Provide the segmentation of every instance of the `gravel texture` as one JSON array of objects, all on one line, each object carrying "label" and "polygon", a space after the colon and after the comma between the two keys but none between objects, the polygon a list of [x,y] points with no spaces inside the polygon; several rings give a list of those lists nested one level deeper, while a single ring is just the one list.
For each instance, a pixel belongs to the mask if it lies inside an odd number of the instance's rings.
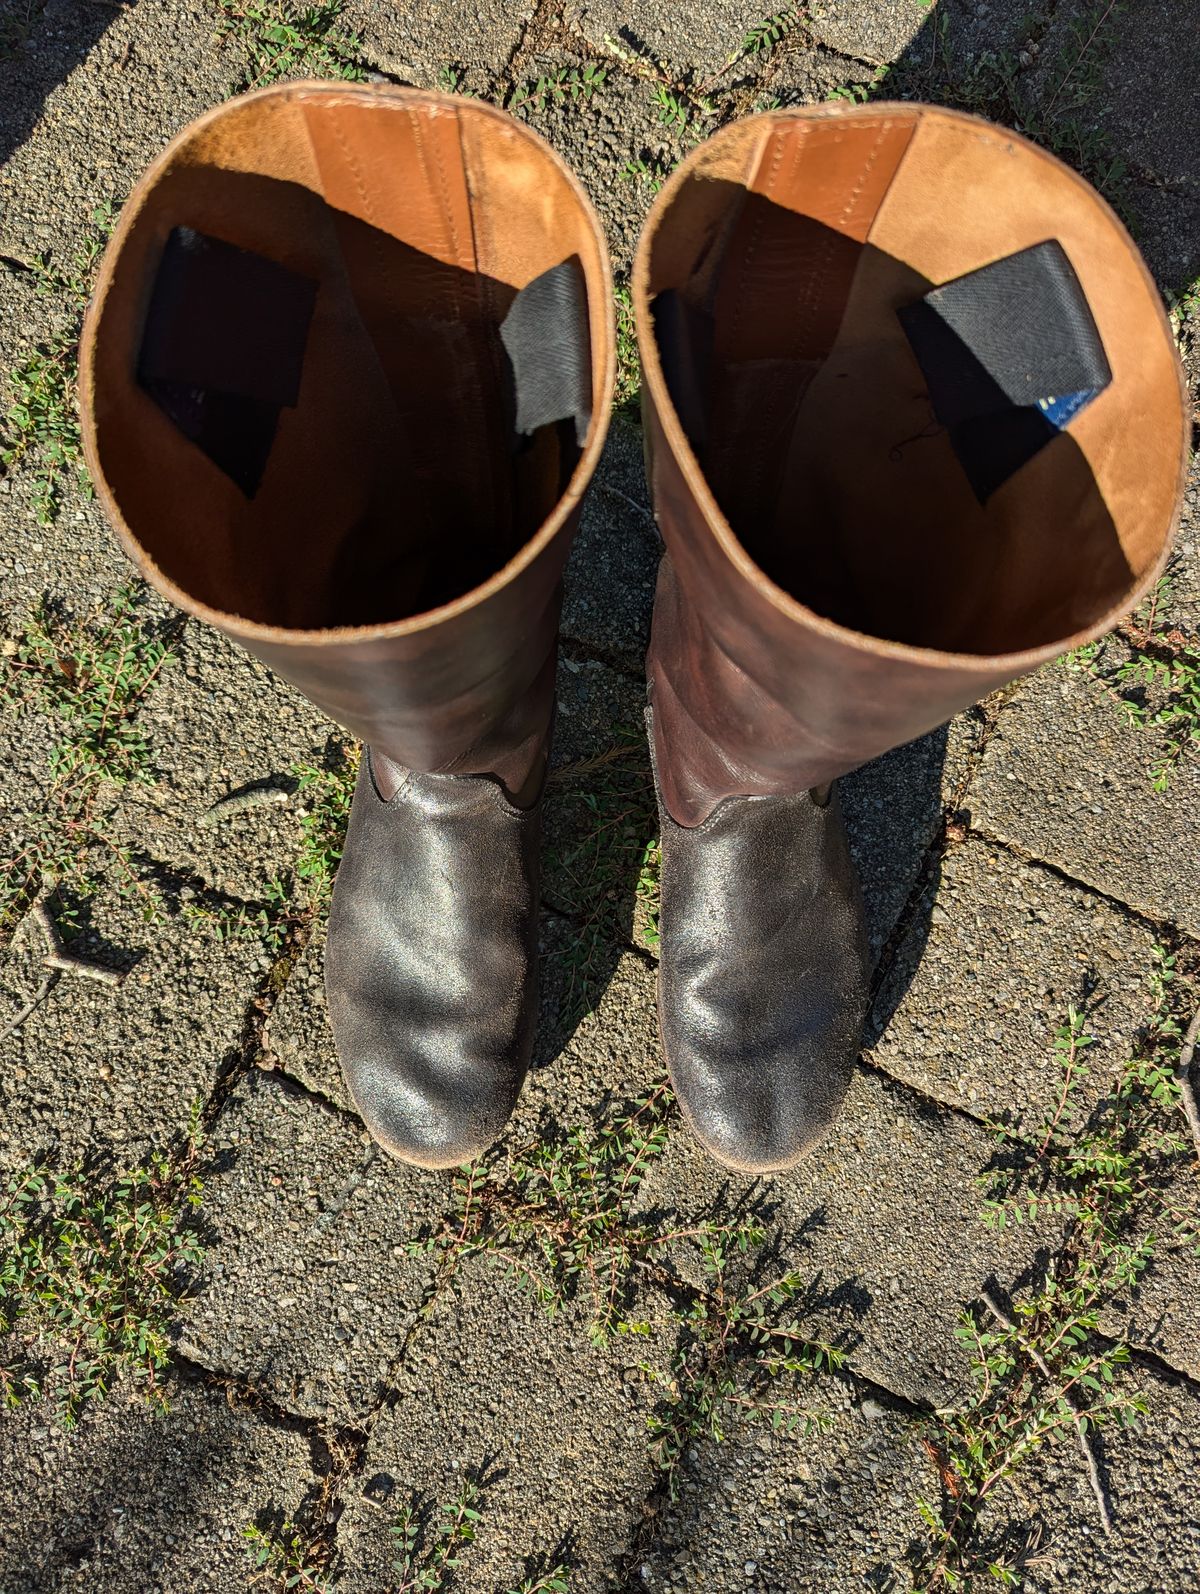
[{"label": "gravel texture", "polygon": [[[645,1329],[593,1346],[584,1294],[546,1314],[497,1257],[474,1253],[444,1273],[422,1243],[458,1212],[452,1177],[406,1169],[370,1146],[345,1094],[324,1011],[322,919],[293,902],[273,933],[218,934],[291,875],[302,839],[293,765],[333,756],[338,732],[267,671],[150,597],[143,619],[175,652],[138,709],[149,778],[96,802],[92,896],[55,905],[75,955],[122,977],[116,985],[65,972],[0,1047],[0,1170],[141,1161],[204,1103],[204,1267],[178,1315],[166,1417],[123,1381],[68,1434],[35,1402],[0,1418],[0,1590],[221,1591],[247,1586],[244,1528],[295,1522],[337,1591],[391,1588],[399,1510],[447,1505],[466,1475],[481,1480],[480,1521],[454,1580],[464,1594],[500,1594],[565,1562],[573,1591],[692,1589],[728,1594],[907,1590],[924,1541],[918,1499],[939,1503],[943,1482],[928,1445],[931,1406],[961,1409],[973,1386],[955,1322],[987,1284],[1016,1299],[1034,1286],[1061,1235],[1051,1221],[996,1234],[979,1217],[994,1144],[983,1118],[1040,1111],[1056,1087],[1051,1039],[1068,1003],[1084,1004],[1096,1045],[1082,1100],[1092,1105],[1150,1018],[1154,943],[1174,953],[1185,997],[1200,966],[1200,766],[1190,753],[1158,794],[1147,775],[1160,743],[1114,701],[1114,672],[1139,644],[1136,627],[1096,656],[1097,675],[1058,665],[844,780],[841,794],[864,889],[878,987],[867,1049],[832,1135],[794,1175],[748,1182],[708,1163],[674,1110],[625,1220],[677,1235],[636,1281],[629,1312]],[[550,139],[592,193],[621,279],[657,186],[686,149],[735,112],[863,93],[886,63],[887,91],[1019,117],[1100,178],[1136,230],[1160,289],[1178,299],[1200,271],[1195,31],[1188,8],[1159,0],[1102,10],[1075,0],[1012,9],[989,0],[816,0],[779,46],[729,63],[768,8],[651,2],[634,15],[607,0],[507,5],[494,0],[350,1],[334,26],[354,35],[347,70],[490,96]],[[586,1160],[608,1127],[661,1080],[651,902],[637,884],[655,827],[642,727],[644,659],[658,552],[635,419],[615,419],[566,576],[554,774],[547,794],[541,1016],[532,1071],[492,1175],[547,1149],[578,1225],[594,1212]],[[47,0],[0,16],[0,416],[8,416],[17,370],[77,311],[39,288],[38,259],[70,276],[98,204],[122,201],[145,165],[188,120],[252,78],[253,7],[161,0],[126,6]],[[1098,1448],[1116,1525],[1105,1539],[1075,1439],[1067,1432],[997,1489],[980,1523],[985,1543],[1026,1553],[1025,1588],[1076,1594],[1200,1589],[1197,1512],[1200,1281],[1194,1251],[1164,1252],[1131,1297],[1110,1302],[1099,1326],[1136,1347],[1131,1379],[1149,1408],[1138,1430],[1106,1432]],[[754,1220],[766,1235],[729,1273],[747,1290],[792,1268],[805,1288],[789,1310],[846,1352],[844,1370],[786,1384],[828,1427],[777,1434],[735,1401],[690,1437],[672,1481],[657,1466],[647,1419],[669,1420],[699,1363],[692,1334],[713,1283],[684,1228]],[[0,475],[0,642],[6,663],[44,596],[77,619],[106,606],[131,574],[95,503],[68,482],[56,522],[39,524],[29,466]],[[0,826],[18,841],[53,800],[54,719],[25,700],[2,715]],[[1193,468],[1155,645],[1196,650],[1200,611],[1196,472]],[[42,932],[29,913],[0,953],[0,1029],[36,994],[45,973]],[[1200,382],[1200,311],[1178,322],[1193,398]],[[254,789],[287,794],[207,821],[216,802]],[[129,894],[115,848],[128,853],[141,887]],[[1012,103],[997,97],[996,61],[1011,72]]]},{"label": "gravel texture", "polygon": [[192,1359],[264,1392],[292,1411],[344,1420],[365,1414],[386,1384],[421,1300],[429,1266],[406,1253],[420,1223],[439,1209],[446,1177],[403,1167],[370,1143],[356,1118],[316,1103],[276,1076],[252,1074],[230,1102],[210,1147],[213,1170],[204,1209],[215,1236],[182,1347]]},{"label": "gravel texture", "polygon": [[[1153,936],[1145,926],[1123,915],[1105,900],[1005,850],[970,837],[945,856],[930,894],[934,903],[927,938],[907,934],[879,994],[882,1008],[896,1008],[870,1056],[879,1067],[930,1095],[979,1117],[997,1117],[1014,1108],[1034,1119],[1053,1110],[1062,1077],[1051,1043],[1071,1004],[1084,1011],[1097,1040],[1089,1055],[1090,1077],[1080,1095],[1085,1109],[1114,1082],[1139,1029],[1152,1015]],[[897,984],[908,986],[898,1005],[892,994]]]},{"label": "gravel texture", "polygon": [[[1133,727],[1106,685],[1057,663],[1023,683],[1007,706],[987,746],[967,798],[973,822],[986,832],[1156,919],[1175,922],[1194,935],[1200,932],[1200,853],[1194,844],[1200,819],[1200,768],[1193,757],[1183,760],[1164,793],[1153,791],[1149,772],[1162,740],[1152,727]],[[1107,653],[1120,663],[1122,649],[1112,642]]]},{"label": "gravel texture", "polygon": [[551,1320],[526,1296],[515,1292],[511,1273],[483,1258],[467,1264],[442,1295],[413,1345],[389,1406],[375,1426],[344,1519],[344,1552],[350,1568],[343,1587],[364,1593],[385,1587],[395,1545],[388,1531],[397,1508],[415,1495],[447,1504],[471,1475],[481,1486],[477,1540],[462,1551],[463,1582],[472,1589],[512,1589],[524,1575],[570,1557],[572,1591],[612,1588],[612,1547],[629,1539],[656,1478],[643,1441],[652,1392],[639,1364],[646,1358],[639,1344],[619,1339],[603,1349],[590,1345],[581,1313],[569,1310]]},{"label": "gravel texture", "polygon": [[264,1520],[292,1514],[312,1489],[312,1447],[297,1425],[269,1417],[246,1402],[230,1401],[222,1388],[191,1380],[176,1387],[168,1414],[150,1413],[135,1388],[119,1384],[105,1404],[88,1409],[75,1431],[63,1430],[35,1407],[7,1415],[0,1429],[0,1477],[5,1478],[5,1508],[0,1520],[0,1584],[8,1594],[59,1594],[63,1591],[103,1589],[113,1594],[223,1594],[245,1586],[249,1564],[243,1530],[260,1512]]}]

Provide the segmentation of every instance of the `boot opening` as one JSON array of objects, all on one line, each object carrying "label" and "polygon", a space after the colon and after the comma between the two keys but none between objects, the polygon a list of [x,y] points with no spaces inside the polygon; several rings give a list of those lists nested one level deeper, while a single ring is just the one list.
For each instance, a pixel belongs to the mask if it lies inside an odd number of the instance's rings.
[{"label": "boot opening", "polygon": [[1180,406],[1178,377],[1155,292],[1125,232],[1089,188],[1045,155],[969,118],[897,105],[844,117],[778,117],[741,125],[694,157],[651,221],[647,292],[665,387],[710,490],[744,552],[785,592],[820,615],[868,636],[949,652],[997,655],[1041,647],[1092,627],[1136,590],[1161,559],[1178,487]]},{"label": "boot opening", "polygon": [[602,395],[605,373],[590,351],[604,343],[604,271],[594,235],[566,171],[528,134],[469,102],[303,87],[233,103],[178,142],[123,221],[115,241],[112,274],[96,316],[91,372],[95,459],[129,534],[188,599],[223,614],[290,631],[367,626],[404,620],[449,603],[487,582],[535,538],[568,489]]}]

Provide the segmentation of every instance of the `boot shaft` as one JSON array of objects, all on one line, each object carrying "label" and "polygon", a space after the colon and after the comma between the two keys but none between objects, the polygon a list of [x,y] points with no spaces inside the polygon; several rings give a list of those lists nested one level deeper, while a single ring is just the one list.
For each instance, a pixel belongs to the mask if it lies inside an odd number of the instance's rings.
[{"label": "boot shaft", "polygon": [[[1019,137],[957,113],[909,104],[780,111],[735,124],[700,147],[661,190],[643,234],[634,273],[648,458],[658,522],[666,545],[648,661],[663,795],[678,821],[697,823],[726,795],[785,793],[820,785],[938,724],[985,693],[1110,628],[1156,580],[1178,514],[1186,456],[1186,411],[1178,359],[1157,293],[1126,230],[1082,178]],[[1037,391],[1037,374],[1089,385],[1065,403],[1062,388]]]},{"label": "boot shaft", "polygon": [[244,645],[347,729],[416,769],[492,769],[499,742],[528,734],[519,709],[553,653],[561,578],[582,495],[603,446],[614,378],[611,276],[598,221],[577,180],[538,136],[486,104],[413,90],[304,84],[264,89],[216,109],[186,129],[147,173],[125,207],[103,263],[81,348],[84,447],[100,499],[130,555],[159,592]]}]

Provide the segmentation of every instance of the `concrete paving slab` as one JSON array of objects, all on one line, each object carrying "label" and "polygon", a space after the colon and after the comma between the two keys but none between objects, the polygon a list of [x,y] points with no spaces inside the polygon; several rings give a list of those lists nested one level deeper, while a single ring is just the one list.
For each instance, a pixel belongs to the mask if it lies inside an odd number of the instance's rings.
[{"label": "concrete paving slab", "polygon": [[564,14],[568,27],[576,28],[597,52],[606,50],[606,37],[616,38],[623,46],[660,61],[680,75],[688,74],[699,83],[717,73],[739,50],[748,31],[764,21],[764,7],[753,0],[686,0],[673,4],[668,0],[649,0],[633,14],[615,0],[569,0]]},{"label": "concrete paving slab", "polygon": [[29,1404],[7,1413],[0,1427],[0,1584],[8,1594],[55,1594],[71,1588],[104,1590],[109,1594],[225,1594],[244,1585],[250,1566],[242,1530],[262,1513],[293,1514],[314,1485],[310,1445],[300,1433],[229,1404],[224,1391],[175,1382],[168,1413],[151,1413],[137,1389],[120,1384],[106,1401],[87,1408],[76,1430],[55,1425],[45,1408]]},{"label": "concrete paving slab", "polygon": [[243,67],[232,51],[213,45],[220,13],[198,0],[171,0],[170,4],[113,7],[49,0],[24,45],[0,67],[0,102],[4,107],[0,153],[0,252],[27,258],[48,249],[57,265],[71,256],[95,206],[109,199],[121,203],[144,168],[187,122],[226,97]]},{"label": "concrete paving slab", "polygon": [[[121,882],[111,869],[102,879],[97,897],[83,905],[82,932],[68,949],[98,966],[124,973],[116,988],[72,973],[61,973],[47,996],[12,1034],[0,1041],[0,1111],[7,1129],[0,1139],[0,1165],[24,1166],[44,1150],[62,1167],[87,1153],[110,1149],[122,1165],[137,1161],[149,1140],[163,1142],[187,1124],[191,1104],[207,1097],[228,1057],[239,1047],[247,1012],[266,967],[261,947],[249,941],[221,943],[201,934],[177,913],[148,926],[134,902],[117,895]],[[4,1023],[40,989],[47,950],[42,932],[29,917],[6,955],[2,973]]]},{"label": "concrete paving slab", "polygon": [[754,1590],[758,1594],[837,1594],[850,1590],[893,1587],[918,1524],[913,1495],[934,1492],[937,1482],[928,1458],[917,1443],[912,1422],[869,1398],[856,1403],[845,1385],[823,1377],[810,1392],[813,1404],[824,1404],[833,1419],[830,1430],[806,1435],[772,1433],[762,1425],[735,1421],[722,1444],[704,1441],[694,1446],[679,1475],[679,1501],[664,1508],[653,1544],[639,1568],[643,1583],[650,1589],[735,1591]]},{"label": "concrete paving slab", "polygon": [[814,0],[806,12],[810,32],[819,41],[837,52],[875,66],[894,62],[913,48],[916,40],[929,23],[928,8],[915,0],[850,0]]},{"label": "concrete paving slab", "polygon": [[340,21],[361,36],[363,61],[395,80],[487,97],[493,93],[497,80],[519,43],[535,10],[531,0],[438,0],[434,5],[416,6],[405,0],[351,0]]},{"label": "concrete paving slab", "polygon": [[640,425],[615,415],[597,472],[584,504],[580,527],[566,572],[561,628],[563,636],[597,650],[634,671],[641,673],[648,644],[655,583],[662,546],[651,515],[642,455],[643,441]]},{"label": "concrete paving slab", "polygon": [[[869,1055],[877,1065],[928,1094],[977,1116],[996,1117],[1015,1109],[1031,1119],[1053,1110],[1062,1081],[1052,1041],[1071,1004],[1083,1011],[1096,1044],[1087,1053],[1092,1076],[1080,1090],[1080,1105],[1086,1107],[1105,1091],[1130,1054],[1137,1031],[1152,1015],[1153,936],[1145,925],[1042,867],[971,836],[944,857],[927,935],[909,935],[897,950],[896,961],[879,994],[880,1011],[895,1010]],[[895,986],[908,986],[898,1002]]]},{"label": "concrete paving slab", "polygon": [[470,1473],[483,1474],[475,1541],[461,1549],[461,1586],[474,1591],[512,1589],[532,1570],[568,1562],[572,1594],[611,1589],[615,1567],[641,1517],[642,1503],[657,1479],[646,1449],[646,1419],[652,1398],[638,1364],[654,1355],[643,1343],[618,1338],[601,1350],[588,1343],[585,1320],[570,1308],[550,1320],[528,1295],[517,1292],[509,1275],[480,1257],[468,1262],[437,1304],[405,1362],[394,1403],[376,1421],[338,1532],[349,1570],[341,1586],[350,1594],[368,1594],[387,1586],[396,1543],[389,1531],[398,1509],[418,1496],[421,1503],[450,1503]]},{"label": "concrete paving slab", "polygon": [[[164,669],[138,721],[152,745],[154,784],[127,787],[113,816],[112,839],[148,850],[154,858],[235,898],[261,901],[272,881],[285,877],[300,844],[301,795],[297,795],[293,766],[302,763],[319,766],[351,739],[267,668],[211,628],[189,621],[174,645],[174,659]],[[282,804],[269,803],[233,813],[214,824],[213,805],[231,795],[262,786],[293,794]]]},{"label": "concrete paving slab", "polygon": [[958,1314],[991,1274],[1016,1276],[1037,1242],[1033,1230],[992,1232],[981,1223],[978,1177],[990,1160],[993,1142],[983,1130],[962,1115],[928,1106],[907,1090],[862,1067],[855,1073],[843,1111],[826,1142],[791,1172],[753,1183],[710,1162],[682,1125],[641,1187],[639,1205],[674,1223],[735,1205],[762,1212],[779,1242],[778,1265],[811,1273],[818,1304],[808,1320],[815,1332],[844,1344],[862,1374],[907,1400],[940,1404],[964,1375],[965,1364],[953,1333]]},{"label": "concrete paving slab", "polygon": [[[1155,731],[1134,727],[1104,685],[1060,663],[1044,669],[1021,685],[1006,707],[970,789],[968,800],[976,826],[1154,917],[1176,921],[1194,935],[1200,932],[1200,856],[1194,843],[1200,820],[1200,762],[1186,754],[1162,793],[1153,791],[1148,770],[1161,746]],[[1112,641],[1113,659],[1120,662],[1121,645]]]},{"label": "concrete paving slab", "polygon": [[184,1324],[181,1347],[191,1359],[263,1391],[291,1412],[338,1421],[361,1419],[380,1396],[420,1304],[430,1264],[407,1255],[407,1242],[443,1208],[448,1178],[407,1168],[371,1145],[355,1118],[317,1103],[272,1075],[257,1073],[237,1088],[209,1144],[214,1171],[206,1179],[205,1214],[213,1233],[194,1304]]}]

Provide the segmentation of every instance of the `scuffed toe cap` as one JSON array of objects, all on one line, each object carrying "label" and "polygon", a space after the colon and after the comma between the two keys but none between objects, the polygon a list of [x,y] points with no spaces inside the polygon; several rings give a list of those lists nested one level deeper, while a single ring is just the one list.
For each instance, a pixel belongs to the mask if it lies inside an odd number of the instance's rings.
[{"label": "scuffed toe cap", "polygon": [[744,1054],[733,1056],[715,1055],[678,1035],[672,1038],[664,1025],[664,1048],[683,1114],[697,1140],[714,1159],[738,1172],[754,1175],[782,1172],[794,1167],[825,1138],[839,1115],[854,1057],[853,1047],[843,1056],[814,1059],[797,1056],[759,1066]]},{"label": "scuffed toe cap", "polygon": [[408,1164],[431,1170],[449,1169],[475,1160],[500,1136],[515,1104],[517,1090],[478,1089],[480,1074],[487,1078],[488,1070],[477,1071],[473,1089],[469,1069],[440,1072],[440,1077],[394,1058],[377,1061],[343,1058],[343,1068],[350,1093],[370,1135],[391,1155]]}]

